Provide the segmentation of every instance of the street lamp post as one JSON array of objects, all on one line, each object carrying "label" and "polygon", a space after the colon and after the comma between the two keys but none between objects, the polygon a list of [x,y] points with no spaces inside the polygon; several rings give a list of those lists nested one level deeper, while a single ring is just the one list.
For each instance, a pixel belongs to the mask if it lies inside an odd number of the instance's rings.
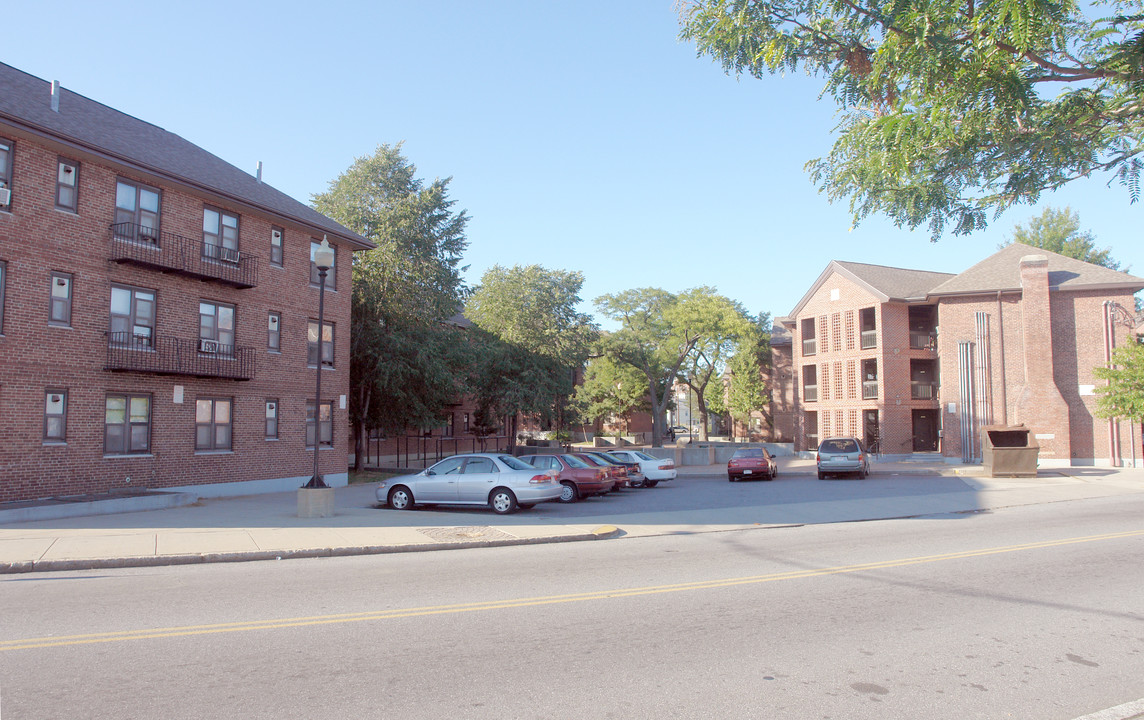
[{"label": "street lamp post", "polygon": [[316,388],[314,408],[314,462],[313,475],[304,488],[324,488],[328,487],[321,476],[319,469],[321,391],[323,356],[324,324],[324,295],[327,272],[332,267],[334,260],[334,251],[329,245],[327,239],[324,235],[321,245],[314,253],[314,262],[319,275],[319,305],[317,338],[316,379]]}]

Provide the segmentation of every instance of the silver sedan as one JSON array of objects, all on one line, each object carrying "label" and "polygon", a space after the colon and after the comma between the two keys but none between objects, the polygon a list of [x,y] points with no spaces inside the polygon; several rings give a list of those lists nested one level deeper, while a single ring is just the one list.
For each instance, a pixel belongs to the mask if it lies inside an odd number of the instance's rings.
[{"label": "silver sedan", "polygon": [[393,478],[380,482],[375,492],[378,502],[400,510],[410,509],[417,504],[486,505],[499,514],[509,514],[520,508],[530,508],[537,503],[559,499],[562,488],[554,471],[542,472],[511,455],[500,453],[476,453],[451,456],[419,473]]}]

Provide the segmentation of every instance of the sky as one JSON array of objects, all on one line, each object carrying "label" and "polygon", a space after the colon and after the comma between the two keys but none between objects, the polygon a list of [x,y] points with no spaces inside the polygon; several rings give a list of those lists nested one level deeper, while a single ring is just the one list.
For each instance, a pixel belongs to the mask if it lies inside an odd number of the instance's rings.
[{"label": "sky", "polygon": [[1043,207],[1071,207],[1111,256],[1144,277],[1144,203],[1130,204],[1127,190],[1108,177],[1078,181],[1030,206],[1015,206],[972,237],[944,236],[934,244],[926,227],[911,232],[873,215],[853,229],[846,203],[829,204],[809,179],[803,164],[830,151],[837,110],[832,98],[819,98],[822,80],[798,75],[735,79],[680,39],[675,0],[581,0],[562,2],[492,0],[271,2],[151,2],[59,0],[53,3],[12,2],[4,9],[0,61],[171,131],[252,174],[261,160],[264,181],[306,204],[360,156],[371,155],[379,144],[399,144],[425,183],[450,176],[449,196],[470,215],[465,279],[474,286],[489,267],[533,264],[583,272],[582,310],[593,313],[596,296],[651,286],[674,292],[709,285],[754,313],[788,314],[832,259],[958,273],[988,256]]}]

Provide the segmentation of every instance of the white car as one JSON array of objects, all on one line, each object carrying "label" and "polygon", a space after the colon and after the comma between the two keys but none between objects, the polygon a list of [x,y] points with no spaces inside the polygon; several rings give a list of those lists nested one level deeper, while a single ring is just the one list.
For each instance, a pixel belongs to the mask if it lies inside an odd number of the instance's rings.
[{"label": "white car", "polygon": [[472,453],[452,456],[416,474],[391,478],[380,482],[376,490],[377,501],[399,510],[412,509],[416,504],[487,505],[497,514],[509,514],[518,508],[528,509],[537,503],[558,500],[563,489],[554,470],[541,471],[511,455],[500,453]]},{"label": "white car", "polygon": [[673,459],[657,458],[637,450],[615,450],[608,453],[616,456],[622,460],[639,463],[645,477],[644,487],[655,487],[659,482],[673,480],[678,476]]}]

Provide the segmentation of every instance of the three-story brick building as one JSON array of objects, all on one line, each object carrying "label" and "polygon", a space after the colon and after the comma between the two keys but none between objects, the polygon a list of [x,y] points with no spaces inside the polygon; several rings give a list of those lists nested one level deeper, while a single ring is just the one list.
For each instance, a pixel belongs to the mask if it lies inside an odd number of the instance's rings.
[{"label": "three-story brick building", "polygon": [[[0,63],[0,354],[0,501],[113,491],[118,488],[194,488],[203,495],[295,488],[311,476],[315,452],[329,484],[346,482],[351,252],[372,247],[366,239],[176,135]],[[311,254],[325,236],[336,253],[327,280],[324,327],[318,328],[319,278]],[[314,401],[317,366],[324,372],[322,397]]]}]

